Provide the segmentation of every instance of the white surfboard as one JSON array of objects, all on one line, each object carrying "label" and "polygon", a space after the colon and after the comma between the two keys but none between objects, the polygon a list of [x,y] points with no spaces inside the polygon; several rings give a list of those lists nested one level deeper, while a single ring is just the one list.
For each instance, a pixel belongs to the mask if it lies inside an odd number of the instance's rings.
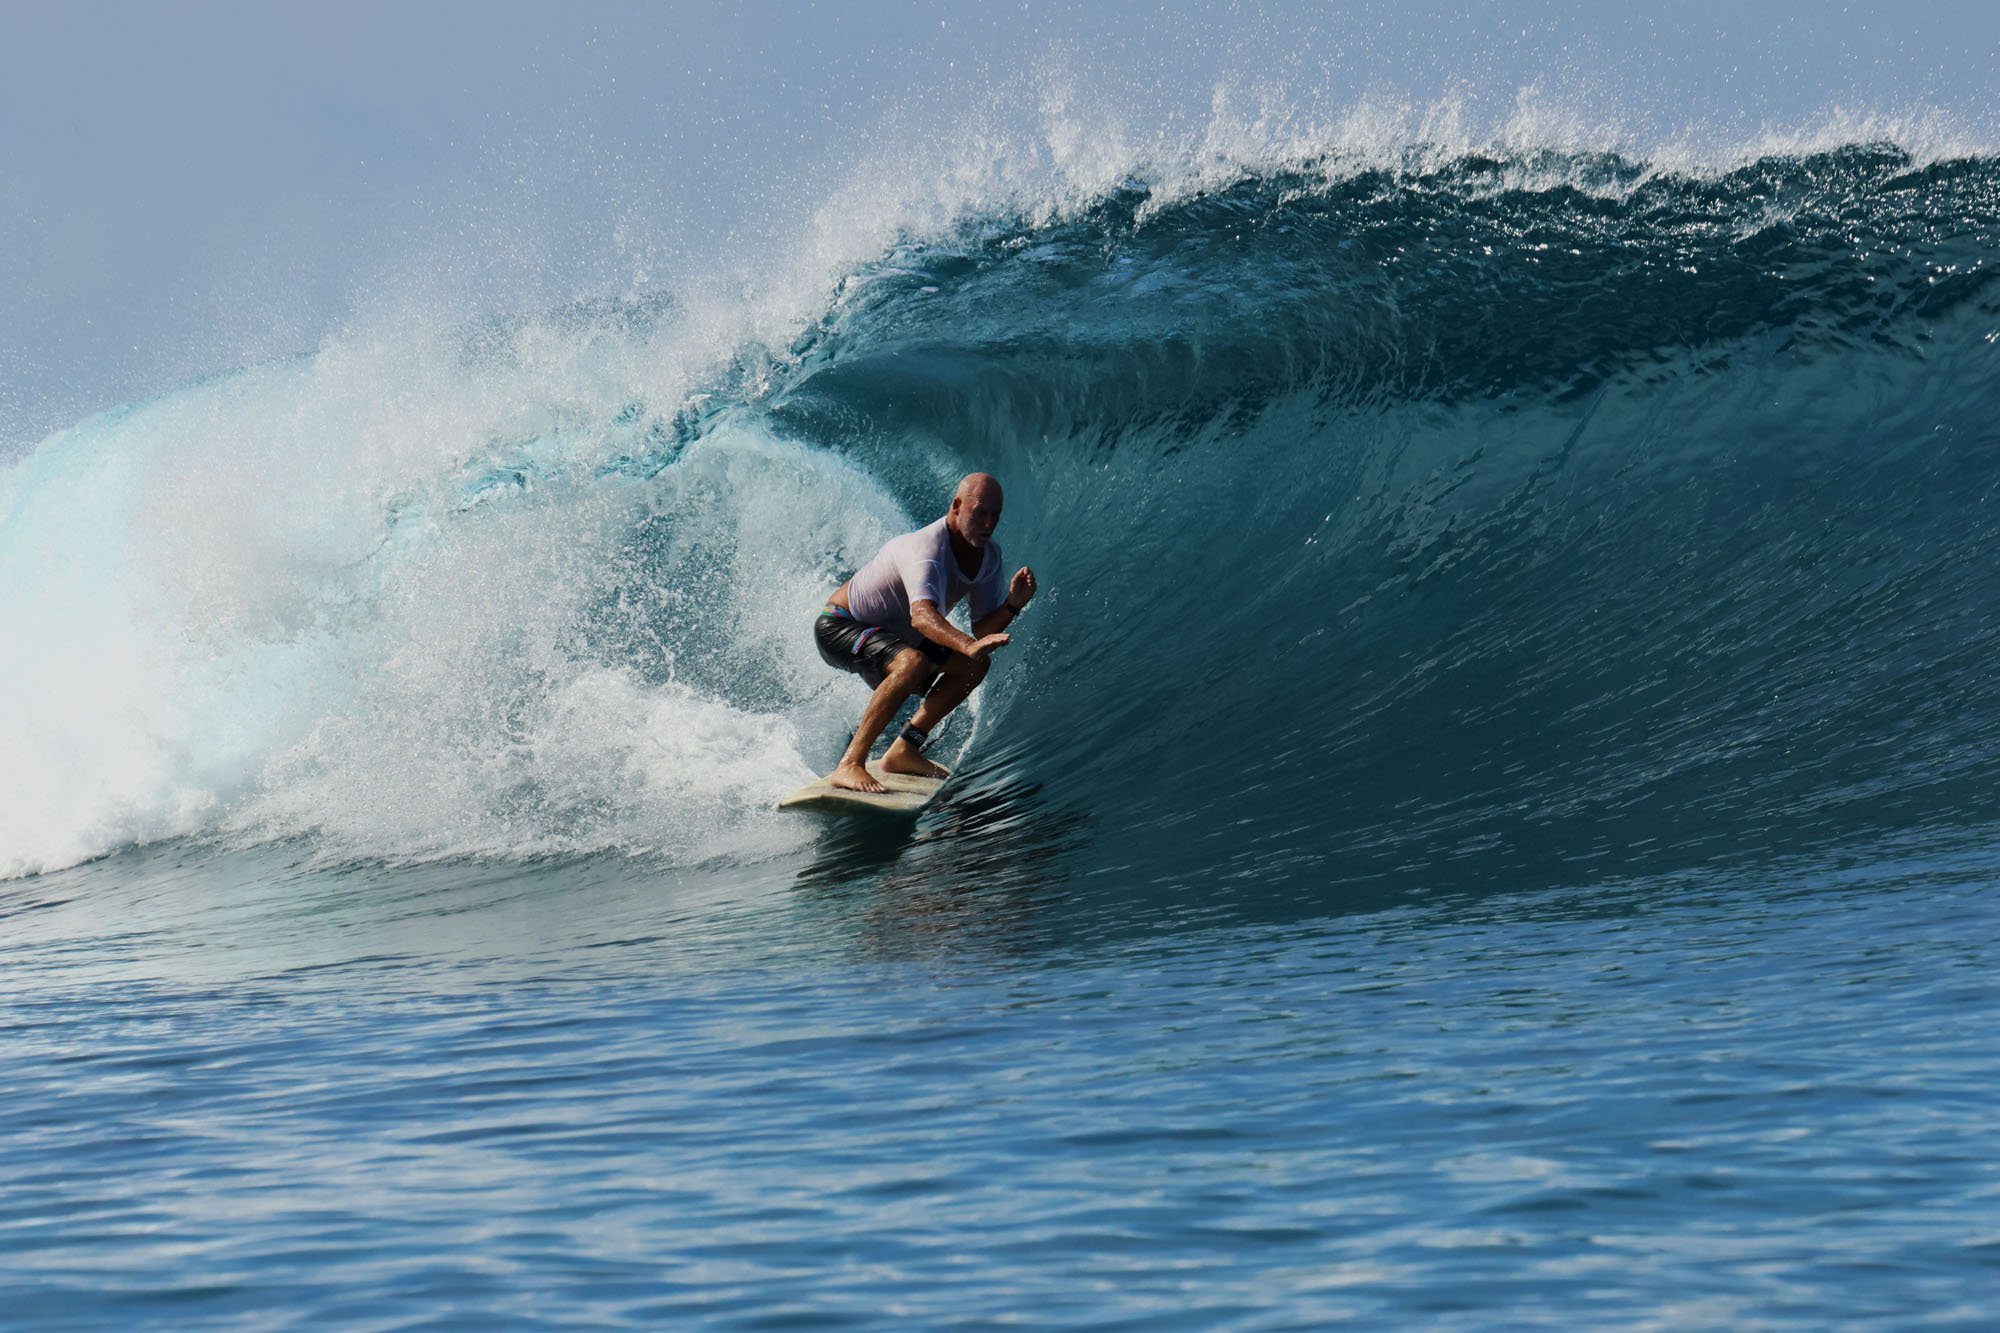
[{"label": "white surfboard", "polygon": [[884,793],[865,793],[834,787],[828,778],[822,778],[791,793],[777,803],[778,810],[805,809],[829,813],[871,813],[913,817],[933,800],[944,785],[945,779],[913,776],[883,771],[879,761],[871,760],[866,766],[868,772],[890,790]]}]

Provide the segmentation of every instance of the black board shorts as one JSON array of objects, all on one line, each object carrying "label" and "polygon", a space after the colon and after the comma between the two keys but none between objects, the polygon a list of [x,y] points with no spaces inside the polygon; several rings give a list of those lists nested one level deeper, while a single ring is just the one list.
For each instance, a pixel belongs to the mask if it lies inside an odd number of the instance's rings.
[{"label": "black board shorts", "polygon": [[952,650],[911,630],[894,630],[857,621],[845,611],[829,604],[815,620],[814,637],[820,655],[831,666],[858,674],[871,688],[879,687],[896,656],[906,650],[918,650],[932,667],[919,681],[918,693],[927,692],[951,657]]}]

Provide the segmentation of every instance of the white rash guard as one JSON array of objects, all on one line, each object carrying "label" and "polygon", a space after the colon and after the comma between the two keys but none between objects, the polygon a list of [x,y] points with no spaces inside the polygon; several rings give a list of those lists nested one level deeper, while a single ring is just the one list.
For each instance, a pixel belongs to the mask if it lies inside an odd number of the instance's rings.
[{"label": "white rash guard", "polygon": [[909,623],[912,606],[919,600],[931,600],[943,616],[961,599],[970,593],[969,613],[975,622],[999,608],[1007,594],[1000,548],[996,542],[988,541],[977,575],[965,577],[951,549],[946,517],[925,527],[890,541],[848,582],[849,611],[858,622],[915,634]]}]

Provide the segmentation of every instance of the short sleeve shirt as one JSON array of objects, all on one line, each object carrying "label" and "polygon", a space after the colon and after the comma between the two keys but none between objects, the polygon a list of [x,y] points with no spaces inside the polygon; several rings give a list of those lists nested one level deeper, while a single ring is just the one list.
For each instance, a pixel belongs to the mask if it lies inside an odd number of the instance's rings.
[{"label": "short sleeve shirt", "polygon": [[1007,589],[1001,574],[1003,563],[998,543],[988,541],[978,572],[967,578],[951,549],[946,517],[924,528],[889,541],[853,578],[848,585],[849,609],[857,621],[900,629],[909,628],[911,608],[918,600],[931,600],[943,615],[970,594],[969,611],[974,622],[992,613],[1004,601]]}]

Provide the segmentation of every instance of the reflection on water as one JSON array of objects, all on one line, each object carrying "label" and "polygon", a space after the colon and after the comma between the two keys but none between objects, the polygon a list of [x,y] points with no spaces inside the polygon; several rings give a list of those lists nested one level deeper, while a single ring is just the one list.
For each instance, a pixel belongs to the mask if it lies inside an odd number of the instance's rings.
[{"label": "reflection on water", "polygon": [[1053,804],[1042,797],[1040,784],[1016,777],[997,780],[961,774],[915,825],[840,817],[828,818],[825,833],[793,880],[802,906],[819,910],[876,957],[920,956],[944,947],[968,946],[997,953],[1021,952],[1051,944],[1060,933],[1049,910],[1065,896],[1090,826],[1090,816],[1079,807]]}]

